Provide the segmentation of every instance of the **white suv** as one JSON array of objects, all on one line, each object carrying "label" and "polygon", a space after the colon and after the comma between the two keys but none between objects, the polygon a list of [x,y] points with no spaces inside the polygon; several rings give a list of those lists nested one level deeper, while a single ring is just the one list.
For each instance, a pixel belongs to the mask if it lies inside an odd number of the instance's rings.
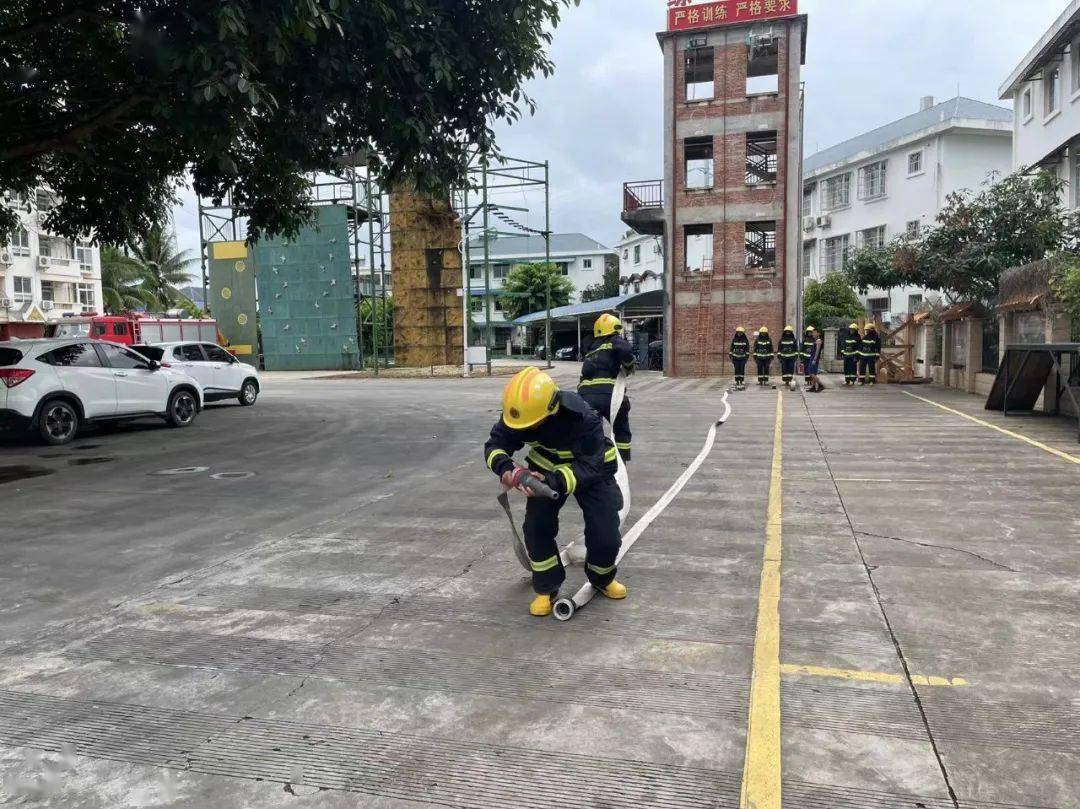
[{"label": "white suv", "polygon": [[0,426],[11,425],[35,430],[46,443],[58,445],[72,441],[81,423],[123,420],[152,416],[162,417],[172,427],[187,427],[194,421],[203,404],[202,389],[195,380],[180,370],[166,367],[117,344],[93,340],[68,338],[0,342]]},{"label": "white suv", "polygon": [[196,342],[154,343],[154,347],[162,350],[161,363],[181,370],[197,380],[203,389],[205,401],[210,402],[236,398],[242,406],[251,406],[255,404],[261,389],[258,370],[254,366],[242,362],[216,343]]}]

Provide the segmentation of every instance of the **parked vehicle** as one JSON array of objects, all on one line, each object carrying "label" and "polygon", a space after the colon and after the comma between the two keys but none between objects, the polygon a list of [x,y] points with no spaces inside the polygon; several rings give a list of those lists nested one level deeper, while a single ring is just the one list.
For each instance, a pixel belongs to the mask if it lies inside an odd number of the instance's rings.
[{"label": "parked vehicle", "polygon": [[153,416],[163,418],[171,427],[182,428],[191,425],[203,406],[203,392],[198,382],[178,368],[164,366],[125,347],[109,342],[84,339],[39,339],[20,341],[0,342],[0,426],[33,430],[46,443],[56,445],[71,442],[82,423],[120,421]]},{"label": "parked vehicle", "polygon": [[576,345],[562,348],[555,350],[554,359],[568,361],[576,361],[578,358],[578,349]]},{"label": "parked vehicle", "polygon": [[214,342],[218,339],[217,322],[212,319],[200,319],[159,316],[138,313],[119,315],[91,315],[67,318],[48,324],[45,337],[87,337],[127,345],[152,344],[179,340]]},{"label": "parked vehicle", "polygon": [[[152,357],[165,365],[178,368],[199,382],[203,390],[205,402],[210,402],[236,398],[242,406],[251,406],[255,404],[261,389],[258,370],[254,366],[240,361],[220,346],[212,342],[164,342],[148,347],[161,350],[162,356]],[[144,347],[136,345],[135,350],[144,353]]]}]

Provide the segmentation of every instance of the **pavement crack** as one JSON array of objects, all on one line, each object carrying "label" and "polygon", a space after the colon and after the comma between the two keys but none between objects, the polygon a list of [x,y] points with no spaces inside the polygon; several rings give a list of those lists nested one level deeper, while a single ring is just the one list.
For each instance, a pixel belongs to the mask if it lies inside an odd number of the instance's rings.
[{"label": "pavement crack", "polygon": [[802,402],[812,429],[822,453],[829,477],[833,484],[839,502],[849,526],[855,546],[872,589],[876,603],[903,671],[906,683],[912,695],[933,753],[937,763],[954,809],[961,809],[959,799],[953,786],[942,754],[929,722],[926,710],[913,679],[910,666],[884,604],[874,573],[877,568],[867,562],[859,537],[867,533],[857,531],[838,484],[831,463],[825,450],[823,441],[803,391]]},{"label": "pavement crack", "polygon": [[[947,550],[971,556],[999,568],[1017,574],[1017,570],[994,560],[971,551],[953,546],[924,542],[905,538],[862,531],[853,531],[856,535],[888,540],[929,548]],[[871,567],[876,570],[876,565]]]}]

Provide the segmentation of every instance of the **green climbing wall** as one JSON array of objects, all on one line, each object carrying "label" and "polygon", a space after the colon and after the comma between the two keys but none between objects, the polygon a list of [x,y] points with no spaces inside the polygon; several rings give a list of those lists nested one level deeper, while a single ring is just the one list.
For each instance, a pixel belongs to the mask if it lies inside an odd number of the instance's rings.
[{"label": "green climbing wall", "polygon": [[239,358],[247,362],[254,362],[258,349],[256,314],[256,288],[255,273],[246,245],[242,242],[214,242],[210,243],[208,269],[210,295],[208,303],[211,314],[218,321],[218,328]]},{"label": "green climbing wall", "polygon": [[257,282],[264,365],[267,370],[351,370],[360,367],[356,337],[355,290],[352,278],[346,206],[318,206],[316,223],[302,230],[295,241],[269,240],[255,244],[253,253]]}]

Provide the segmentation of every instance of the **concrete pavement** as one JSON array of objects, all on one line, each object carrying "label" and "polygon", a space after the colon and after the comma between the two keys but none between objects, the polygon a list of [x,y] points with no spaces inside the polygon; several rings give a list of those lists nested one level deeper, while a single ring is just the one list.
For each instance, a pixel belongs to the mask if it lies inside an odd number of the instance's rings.
[{"label": "concrete pavement", "polygon": [[[89,436],[61,451],[10,440],[0,445],[0,465],[38,470],[0,486],[7,523],[0,545],[0,803],[62,807],[173,806],[580,806],[737,807],[743,787],[783,777],[783,807],[1071,808],[1080,804],[1077,680],[1080,581],[1079,450],[1068,422],[987,415],[973,398],[926,388],[836,390],[803,399],[770,389],[733,394],[734,413],[705,464],[629,555],[620,577],[631,589],[627,602],[593,602],[567,625],[527,616],[528,580],[515,560],[479,447],[497,412],[501,380],[298,380],[274,379],[256,408],[214,407],[186,432],[142,425]],[[631,381],[635,443],[631,524],[660,496],[699,450],[718,407],[722,383],[640,374]],[[1031,438],[1042,448],[943,410],[909,392]],[[563,536],[579,533],[581,517],[572,503],[563,511]],[[779,572],[775,621],[768,610],[770,558]],[[556,367],[569,384],[575,368]]]}]

